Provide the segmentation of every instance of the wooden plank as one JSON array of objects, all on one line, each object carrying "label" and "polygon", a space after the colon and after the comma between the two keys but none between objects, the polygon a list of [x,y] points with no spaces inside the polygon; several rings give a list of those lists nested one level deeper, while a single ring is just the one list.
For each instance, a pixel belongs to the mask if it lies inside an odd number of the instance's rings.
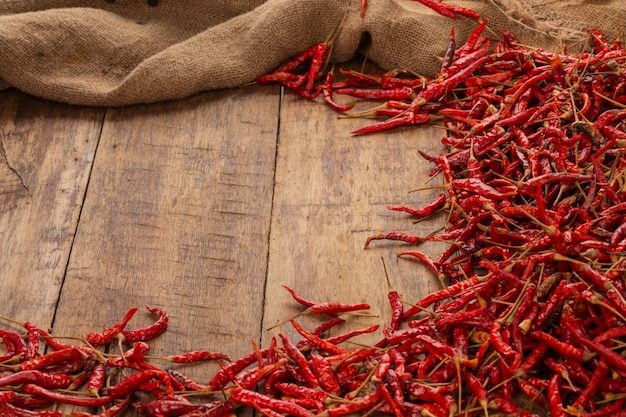
[{"label": "wooden plank", "polygon": [[104,109],[73,106],[41,100],[15,91],[5,91],[0,94],[0,208],[0,285],[2,292],[0,314],[22,321],[30,321],[44,327],[51,326],[70,252],[104,115]]},{"label": "wooden plank", "polygon": [[[237,358],[251,350],[250,341],[260,339],[274,172],[279,99],[275,89],[250,87],[245,89],[210,92],[179,101],[108,110],[87,196],[57,313],[55,333],[79,335],[102,329],[115,323],[133,306],[141,307],[128,328],[141,328],[155,320],[142,306],[159,306],[170,314],[169,330],[151,343],[151,355],[166,355],[200,349],[216,350]],[[217,368],[217,364],[184,370],[187,375],[204,383]],[[172,364],[156,362],[161,367],[172,368]]]},{"label": "wooden plank", "polygon": [[[405,214],[387,210],[387,205],[407,205],[417,207],[427,204],[442,190],[437,188],[413,193],[408,191],[420,187],[441,184],[441,178],[428,179],[432,167],[418,155],[418,149],[434,155],[439,149],[441,130],[434,127],[405,128],[373,135],[353,137],[349,132],[374,122],[366,119],[342,119],[321,102],[310,102],[286,93],[283,106],[278,154],[264,325],[264,343],[281,331],[299,340],[298,336],[288,325],[272,328],[303,310],[280,285],[288,285],[309,299],[318,301],[365,302],[371,305],[370,313],[378,317],[353,317],[334,334],[354,328],[389,323],[390,312],[387,296],[388,289],[383,266],[384,261],[392,285],[408,302],[415,301],[438,287],[438,280],[422,265],[410,260],[396,258],[399,252],[409,247],[405,244],[376,240],[364,251],[364,244],[368,236],[384,231],[401,231],[424,236],[434,231],[443,219],[416,224]],[[302,323],[310,330],[327,318],[301,317]],[[443,247],[433,244],[422,244],[418,250],[434,255]],[[383,336],[380,331],[367,337],[359,337],[358,343],[375,343]]]}]

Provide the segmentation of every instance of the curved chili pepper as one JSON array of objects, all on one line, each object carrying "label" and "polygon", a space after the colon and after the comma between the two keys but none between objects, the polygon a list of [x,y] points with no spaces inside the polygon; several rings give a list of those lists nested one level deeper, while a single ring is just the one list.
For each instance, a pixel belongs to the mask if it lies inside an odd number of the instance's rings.
[{"label": "curved chili pepper", "polygon": [[127,323],[131,320],[135,313],[138,309],[138,307],[132,307],[125,315],[122,320],[111,327],[99,333],[95,333],[91,332],[86,335],[86,340],[93,346],[100,346],[105,345],[113,341],[123,330]]},{"label": "curved chili pepper", "polygon": [[326,352],[333,354],[341,354],[345,352],[345,349],[340,348],[335,344],[329,342],[303,329],[301,325],[295,320],[291,320],[291,324],[297,332],[308,340],[319,349]]},{"label": "curved chili pepper", "polygon": [[151,313],[157,313],[159,317],[152,325],[141,329],[129,330],[122,330],[121,332],[126,342],[132,344],[141,341],[145,342],[151,340],[165,332],[167,328],[169,320],[168,314],[162,308],[156,307],[151,308],[146,305],[146,309]]}]

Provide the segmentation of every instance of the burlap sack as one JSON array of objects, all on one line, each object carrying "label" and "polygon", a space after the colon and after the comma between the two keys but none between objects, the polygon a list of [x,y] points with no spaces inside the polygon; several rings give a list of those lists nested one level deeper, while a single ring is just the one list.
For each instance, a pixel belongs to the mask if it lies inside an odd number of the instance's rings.
[{"label": "burlap sack", "polygon": [[[345,17],[332,54],[333,62],[343,62],[360,53],[385,69],[404,68],[431,76],[439,66],[438,60],[447,46],[450,27],[454,25],[459,43],[477,26],[475,20],[444,18],[419,3],[409,0],[368,0],[364,18],[360,17],[361,0],[19,0],[4,0],[0,5],[0,88],[15,87],[33,95],[68,103],[101,106],[116,106],[180,98],[205,90],[239,86],[271,71],[291,56],[313,44],[324,41]],[[616,38],[626,20],[626,2],[622,0],[445,0],[474,9],[489,20],[491,30],[507,29],[529,45],[552,49],[560,49],[559,42],[582,46],[587,28],[600,28],[610,40]]]}]

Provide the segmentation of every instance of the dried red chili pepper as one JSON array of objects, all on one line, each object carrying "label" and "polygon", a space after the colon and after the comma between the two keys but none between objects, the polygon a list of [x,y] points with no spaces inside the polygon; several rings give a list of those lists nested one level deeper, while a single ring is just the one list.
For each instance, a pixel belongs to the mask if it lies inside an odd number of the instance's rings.
[{"label": "dried red chili pepper", "polygon": [[269,409],[281,413],[292,415],[296,417],[314,417],[313,413],[302,407],[291,402],[280,400],[266,396],[257,392],[235,387],[230,390],[230,398],[233,402],[253,408],[260,407]]},{"label": "dried red chili pepper", "polygon": [[168,314],[162,308],[154,307],[153,308],[146,306],[146,309],[151,313],[157,313],[159,317],[152,325],[141,329],[129,330],[122,330],[121,332],[124,337],[125,342],[132,344],[141,341],[145,342],[151,340],[165,332],[167,328],[169,320]]},{"label": "dried red chili pepper", "polygon": [[86,335],[86,339],[90,345],[95,346],[100,346],[105,345],[113,341],[124,329],[127,323],[131,320],[138,308],[133,306],[125,315],[122,320],[111,327],[99,333],[95,333],[91,332]]},{"label": "dried red chili pepper", "polygon": [[49,399],[59,403],[85,407],[97,407],[109,404],[114,398],[109,396],[95,397],[88,397],[65,394],[59,392],[51,391],[38,385],[27,383],[22,386],[22,389],[25,393]]}]

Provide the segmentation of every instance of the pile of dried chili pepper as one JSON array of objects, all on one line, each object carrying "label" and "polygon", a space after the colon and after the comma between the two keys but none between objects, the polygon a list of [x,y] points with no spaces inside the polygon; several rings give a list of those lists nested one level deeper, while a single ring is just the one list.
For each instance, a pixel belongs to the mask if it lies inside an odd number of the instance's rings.
[{"label": "pile of dried chili pepper", "polygon": [[[415,246],[428,239],[445,245],[436,260],[412,247],[399,255],[424,262],[446,287],[414,302],[390,289],[388,296],[393,315],[382,331],[384,336],[375,346],[349,347],[344,343],[357,335],[378,331],[378,325],[327,338],[327,330],[343,324],[342,314],[370,308],[367,304],[321,303],[302,298],[294,289],[286,288],[306,313],[328,318],[311,331],[295,320],[289,321],[302,338],[294,342],[281,333],[265,347],[233,361],[219,352],[197,351],[167,357],[175,363],[217,359],[222,368],[202,384],[178,372],[160,369],[149,361],[149,341],[167,329],[167,314],[159,308],[148,309],[159,317],[151,327],[135,330],[125,329],[137,309],[133,307],[119,322],[102,332],[86,334],[82,346],[66,345],[30,323],[22,323],[23,332],[0,331],[4,352],[0,358],[0,412],[3,416],[112,417],[131,405],[143,416],[227,417],[245,407],[266,416],[333,417],[348,415],[380,415],[433,417],[472,416],[626,416],[626,128],[626,52],[618,42],[608,42],[599,31],[589,30],[593,50],[574,54],[544,51],[523,46],[508,32],[497,39],[484,36],[485,20],[461,47],[456,47],[453,33],[439,76],[430,79],[399,72],[372,75],[343,70],[341,82],[321,73],[327,50],[326,45],[312,47],[259,82],[276,82],[312,100],[321,94],[333,109],[347,113],[351,107],[336,104],[332,96],[340,94],[383,103],[371,112],[384,120],[354,132],[364,134],[439,120],[449,132],[442,140],[449,152],[438,155],[421,155],[433,163],[432,175],[442,175],[446,190],[425,208],[389,207],[423,219],[441,211],[448,215],[444,231],[424,237],[397,232],[380,233],[367,239],[366,248],[375,240],[395,240]],[[127,346],[123,354],[109,355],[98,348],[119,342]],[[60,402],[91,410],[64,412],[50,409]]]},{"label": "pile of dried chili pepper", "polygon": [[[430,239],[446,246],[437,260],[413,248],[398,254],[424,262],[448,287],[415,302],[404,312],[396,294],[389,295],[401,318],[385,330],[386,338],[378,345],[388,350],[374,362],[393,354],[398,359],[380,376],[390,394],[382,402],[381,408],[394,415],[491,415],[626,416],[626,128],[626,51],[618,41],[610,42],[597,30],[589,30],[590,51],[570,54],[567,49],[557,53],[523,46],[512,34],[504,32],[497,38],[482,35],[488,22],[483,20],[464,45],[456,47],[453,32],[437,78],[417,77],[402,71],[373,74],[339,70],[343,80],[335,82],[329,73],[313,93],[321,94],[331,109],[348,114],[353,108],[334,101],[339,94],[379,104],[366,114],[382,120],[353,132],[355,136],[437,121],[444,124],[448,133],[441,141],[449,152],[438,155],[421,155],[434,164],[432,175],[444,176],[444,192],[425,208],[388,207],[424,219],[440,211],[448,215],[445,231],[424,237],[398,232],[379,233],[367,239],[366,246],[379,239],[402,241],[414,246]],[[412,387],[442,395],[450,402],[415,397]],[[405,408],[428,403],[429,411]]]}]

